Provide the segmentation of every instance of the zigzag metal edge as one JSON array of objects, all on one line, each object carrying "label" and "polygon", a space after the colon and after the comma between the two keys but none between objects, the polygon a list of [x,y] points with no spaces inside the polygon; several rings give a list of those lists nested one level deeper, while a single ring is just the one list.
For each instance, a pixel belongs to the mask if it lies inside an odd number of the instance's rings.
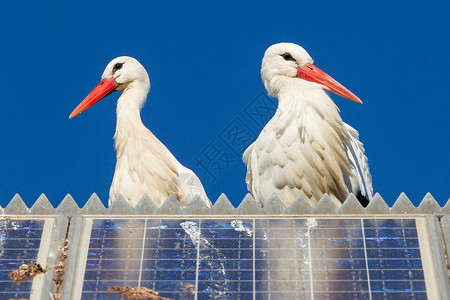
[{"label": "zigzag metal edge", "polygon": [[450,199],[442,208],[431,194],[427,193],[419,205],[415,207],[404,193],[400,194],[393,206],[389,207],[385,201],[378,193],[365,209],[361,206],[353,194],[349,195],[345,202],[338,208],[328,195],[324,194],[316,207],[311,207],[305,199],[300,195],[295,200],[290,207],[285,207],[281,200],[274,194],[263,208],[259,207],[251,195],[247,194],[236,209],[223,193],[210,209],[200,203],[198,198],[194,202],[199,205],[189,205],[184,209],[171,194],[160,207],[156,206],[148,196],[144,195],[136,207],[131,208],[121,194],[116,198],[110,207],[105,207],[95,192],[81,209],[69,193],[55,209],[45,195],[41,195],[29,209],[19,194],[15,195],[5,208],[0,207],[0,215],[64,215],[70,217],[79,214],[94,215],[199,215],[282,215],[303,214],[308,215],[312,214],[349,215],[384,214],[436,214],[441,215],[450,214]]}]

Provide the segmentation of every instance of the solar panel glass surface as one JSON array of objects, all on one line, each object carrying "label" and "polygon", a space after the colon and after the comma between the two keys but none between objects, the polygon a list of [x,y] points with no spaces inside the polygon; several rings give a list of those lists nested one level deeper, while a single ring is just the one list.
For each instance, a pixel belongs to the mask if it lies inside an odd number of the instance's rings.
[{"label": "solar panel glass surface", "polygon": [[[422,263],[417,221],[413,218],[388,219],[354,218],[257,218],[193,218],[188,219],[170,218],[133,218],[129,219],[109,218],[86,218],[87,235],[83,240],[90,245],[85,255],[78,260],[81,265],[83,282],[81,286],[83,299],[101,299],[106,297],[109,287],[114,285],[151,288],[164,297],[179,299],[239,298],[245,299],[378,299],[427,298],[426,282]],[[120,299],[119,293],[112,293],[107,299]]]},{"label": "solar panel glass surface", "polygon": [[8,218],[0,218],[0,299],[29,298],[31,294],[33,280],[29,277],[22,282],[16,283],[7,276],[10,272],[17,269],[23,264],[27,264],[31,261],[36,262],[38,258],[45,220],[43,219],[17,219],[6,217]]}]

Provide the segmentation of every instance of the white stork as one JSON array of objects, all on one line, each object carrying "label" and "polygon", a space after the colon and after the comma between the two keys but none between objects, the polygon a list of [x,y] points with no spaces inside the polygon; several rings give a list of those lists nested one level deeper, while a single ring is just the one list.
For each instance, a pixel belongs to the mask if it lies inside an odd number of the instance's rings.
[{"label": "white stork", "polygon": [[361,104],[360,99],[313,64],[313,60],[302,47],[291,43],[280,43],[270,46],[266,51],[262,62],[261,73],[262,79],[268,94],[278,99],[278,107],[274,116],[263,129],[257,139],[244,153],[243,159],[247,166],[246,182],[249,190],[260,205],[264,205],[274,192],[282,200],[286,207],[290,206],[300,193],[314,208],[324,193],[328,193],[338,207],[352,192],[365,207],[372,197],[372,181],[362,143],[358,140],[358,132],[342,121],[337,107],[324,90],[324,88],[340,96]]},{"label": "white stork", "polygon": [[140,115],[141,109],[145,103],[150,87],[149,77],[144,67],[135,59],[131,57],[124,56],[113,59],[106,67],[101,81],[92,91],[75,109],[68,118],[73,118],[113,92],[123,91],[117,102],[117,123],[114,137],[117,160],[115,172],[110,190],[109,199],[110,205],[120,192],[133,208],[135,207],[144,194],[148,194],[158,207],[171,193],[178,199],[181,205],[186,206],[197,193],[210,208],[211,204],[199,179],[191,170],[180,164],[168,149],[143,125]]}]

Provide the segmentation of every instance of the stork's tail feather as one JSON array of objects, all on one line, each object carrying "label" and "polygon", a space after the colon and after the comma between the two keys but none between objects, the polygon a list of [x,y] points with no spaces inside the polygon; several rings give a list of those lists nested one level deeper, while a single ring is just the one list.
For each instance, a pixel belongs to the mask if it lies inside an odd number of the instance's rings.
[{"label": "stork's tail feather", "polygon": [[359,192],[356,196],[356,197],[363,207],[367,207],[367,206],[369,203],[369,201],[367,197],[361,194],[363,193]]}]

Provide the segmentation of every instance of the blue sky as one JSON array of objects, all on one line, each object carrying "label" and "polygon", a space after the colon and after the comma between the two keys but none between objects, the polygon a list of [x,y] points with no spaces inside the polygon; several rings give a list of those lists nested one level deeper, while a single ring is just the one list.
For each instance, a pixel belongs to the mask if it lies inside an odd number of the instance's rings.
[{"label": "blue sky", "polygon": [[[106,205],[115,165],[113,142],[117,93],[103,100],[81,115],[69,121],[69,114],[99,81],[106,64],[115,57],[125,55],[136,57],[147,69],[153,87],[141,115],[144,123],[172,152],[181,163],[195,171],[201,179],[210,198],[214,201],[223,191],[236,206],[246,194],[245,167],[240,158],[240,146],[225,138],[224,132],[237,126],[247,126],[246,141],[261,130],[258,122],[247,113],[267,100],[259,72],[262,56],[267,47],[276,42],[292,42],[302,45],[315,60],[315,64],[354,92],[365,103],[360,105],[333,95],[345,122],[358,129],[369,159],[374,188],[391,205],[402,191],[417,205],[428,191],[443,205],[450,197],[449,81],[450,25],[449,4],[444,2],[402,1],[271,1],[178,2],[122,1],[64,3],[60,2],[10,1],[0,11],[1,63],[0,156],[0,205],[4,207],[17,192],[29,206],[44,192],[55,206],[69,193],[82,206],[95,191]],[[205,154],[213,150],[223,159],[207,163]],[[207,174],[198,160],[209,168]]]}]

